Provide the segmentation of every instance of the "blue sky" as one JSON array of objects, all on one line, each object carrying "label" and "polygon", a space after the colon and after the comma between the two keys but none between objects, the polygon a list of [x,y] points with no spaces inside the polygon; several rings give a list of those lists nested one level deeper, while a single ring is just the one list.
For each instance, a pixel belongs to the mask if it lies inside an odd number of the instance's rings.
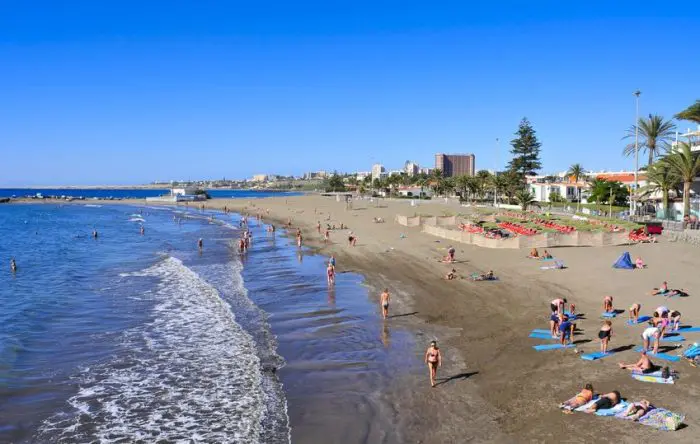
[{"label": "blue sky", "polygon": [[[590,169],[629,169],[633,161],[621,157],[623,131],[634,122],[634,89],[641,88],[640,114],[657,113],[669,117],[700,98],[700,55],[696,37],[700,11],[693,2],[575,2],[562,1],[438,2],[377,1],[327,2],[142,2],[53,2],[0,0],[0,186],[140,183],[154,180],[246,177],[256,173],[298,174],[310,170],[368,170],[375,161],[397,169],[407,158],[432,167],[435,152],[474,152],[479,170],[509,160],[508,144],[522,116],[530,118],[542,142],[543,172],[559,171],[578,161]],[[500,155],[496,149],[496,137],[501,139]],[[689,122],[679,122],[681,130],[691,126]]]}]

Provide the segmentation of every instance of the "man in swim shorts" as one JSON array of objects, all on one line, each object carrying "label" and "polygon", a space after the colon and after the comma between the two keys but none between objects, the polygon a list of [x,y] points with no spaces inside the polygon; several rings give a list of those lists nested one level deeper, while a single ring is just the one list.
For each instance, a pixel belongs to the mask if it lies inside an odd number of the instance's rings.
[{"label": "man in swim shorts", "polygon": [[636,362],[632,364],[625,364],[621,362],[618,364],[621,369],[626,369],[638,373],[651,373],[657,370],[659,368],[648,358],[646,351],[642,351],[641,354],[640,359]]},{"label": "man in swim shorts", "polygon": [[593,413],[598,410],[611,409],[621,401],[621,395],[618,391],[614,391],[609,393],[602,395],[591,407],[586,410],[587,413]]},{"label": "man in swim shorts", "polygon": [[643,350],[647,351],[650,347],[650,342],[654,340],[653,353],[658,353],[659,344],[661,335],[661,331],[659,327],[648,327],[643,331],[642,335],[643,343]]},{"label": "man in swim shorts", "polygon": [[388,315],[389,302],[390,298],[389,292],[387,288],[386,287],[380,297],[380,302],[382,310],[382,314],[384,319],[387,319]]}]

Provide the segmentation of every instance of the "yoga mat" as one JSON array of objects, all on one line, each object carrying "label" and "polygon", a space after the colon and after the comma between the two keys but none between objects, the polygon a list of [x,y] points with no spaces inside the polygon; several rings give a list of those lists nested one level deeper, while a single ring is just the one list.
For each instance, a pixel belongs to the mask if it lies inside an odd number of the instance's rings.
[{"label": "yoga mat", "polygon": [[538,351],[548,350],[559,349],[576,347],[572,344],[567,345],[555,344],[543,344],[539,345],[533,346],[534,349]]},{"label": "yoga mat", "polygon": [[700,327],[687,327],[681,326],[678,332],[684,332],[682,333],[689,332],[700,332]]},{"label": "yoga mat", "polygon": [[533,328],[532,333],[541,333],[550,334],[550,330],[546,329],[534,329]]},{"label": "yoga mat", "polygon": [[[679,362],[681,357],[672,355],[665,353],[660,353],[656,354],[649,351],[647,353],[648,356],[655,357],[660,359],[667,360],[673,362]],[[643,348],[640,346],[635,349],[636,352],[642,352]]]},{"label": "yoga mat", "polygon": [[558,340],[560,339],[558,338],[554,338],[548,333],[543,333],[533,332],[527,337],[532,338],[541,339]]},{"label": "yoga mat", "polygon": [[683,336],[679,335],[676,336],[668,337],[661,338],[660,341],[663,342],[681,342],[685,341],[685,338]]},{"label": "yoga mat", "polygon": [[601,314],[602,317],[609,318],[614,318],[618,315],[617,314],[616,312],[605,312]]},{"label": "yoga mat", "polygon": [[674,378],[671,376],[665,379],[658,375],[649,374],[645,375],[632,373],[631,376],[635,379],[639,381],[646,382],[658,383],[667,384],[674,384]]},{"label": "yoga mat", "polygon": [[650,320],[652,318],[649,316],[641,316],[638,318],[638,322],[635,323],[633,320],[628,320],[627,323],[629,325],[638,325],[646,322]]},{"label": "yoga mat", "polygon": [[592,361],[605,358],[614,354],[615,354],[615,352],[609,351],[606,353],[598,352],[586,354],[581,355],[581,359]]}]

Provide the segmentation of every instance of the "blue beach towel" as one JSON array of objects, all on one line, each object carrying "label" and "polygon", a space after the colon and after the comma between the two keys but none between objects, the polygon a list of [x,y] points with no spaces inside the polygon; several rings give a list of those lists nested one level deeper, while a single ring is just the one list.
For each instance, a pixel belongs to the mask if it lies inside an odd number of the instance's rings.
[{"label": "blue beach towel", "polygon": [[681,342],[685,341],[685,338],[684,337],[680,335],[675,335],[677,336],[664,337],[660,339],[660,342]]},{"label": "blue beach towel", "polygon": [[534,329],[533,328],[532,333],[544,333],[549,334],[551,333],[550,330],[546,329]]},{"label": "blue beach towel", "polygon": [[638,322],[635,323],[633,320],[628,320],[627,323],[629,325],[638,325],[646,322],[650,320],[652,318],[649,316],[641,316],[638,318]]},{"label": "blue beach towel", "polygon": [[[654,357],[672,362],[679,362],[681,357],[672,355],[665,353],[660,353],[656,354],[650,351],[647,351],[647,355],[653,357]],[[640,346],[635,349],[636,352],[642,352],[643,348]]]},{"label": "blue beach towel", "polygon": [[543,344],[539,345],[536,345],[532,347],[537,351],[549,350],[560,349],[576,347],[572,344],[565,345],[557,344]]},{"label": "blue beach towel", "polygon": [[684,332],[682,333],[689,332],[700,332],[700,327],[681,326],[679,330],[679,332]]},{"label": "blue beach towel", "polygon": [[533,332],[528,336],[529,338],[542,339],[555,340],[559,340],[559,338],[553,338],[551,334],[549,333],[545,333]]},{"label": "blue beach towel", "polygon": [[612,351],[608,351],[607,353],[598,352],[586,354],[581,355],[581,359],[592,361],[604,358],[615,354],[616,353]]}]

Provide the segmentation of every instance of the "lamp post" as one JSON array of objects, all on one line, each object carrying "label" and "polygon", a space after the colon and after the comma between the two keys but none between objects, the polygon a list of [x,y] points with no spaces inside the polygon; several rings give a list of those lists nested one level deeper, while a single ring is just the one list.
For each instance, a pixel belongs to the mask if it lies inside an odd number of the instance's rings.
[{"label": "lamp post", "polygon": [[500,149],[500,145],[499,138],[496,138],[496,163],[494,171],[494,207],[498,207],[497,198],[498,191],[497,184],[497,178],[499,162]]},{"label": "lamp post", "polygon": [[638,188],[638,172],[639,168],[638,151],[638,136],[639,130],[638,126],[639,118],[639,99],[641,92],[640,90],[636,90],[633,94],[635,96],[636,106],[635,133],[635,160],[634,183],[634,188],[631,201],[632,214],[636,215],[636,206],[637,208],[636,196]]}]

